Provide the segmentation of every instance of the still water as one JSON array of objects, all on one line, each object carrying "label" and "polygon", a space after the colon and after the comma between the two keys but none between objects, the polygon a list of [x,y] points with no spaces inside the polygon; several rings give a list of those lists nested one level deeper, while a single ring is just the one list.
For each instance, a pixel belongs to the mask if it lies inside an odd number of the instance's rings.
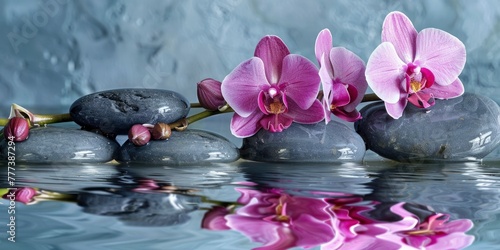
[{"label": "still water", "polygon": [[[37,196],[27,205],[16,201],[14,209],[8,199],[3,199],[0,205],[1,249],[250,249],[262,247],[269,249],[293,248],[340,249],[419,249],[409,247],[427,245],[429,249],[476,249],[498,249],[500,241],[500,162],[429,164],[404,164],[382,161],[333,165],[293,164],[268,164],[241,160],[230,164],[216,164],[200,166],[160,166],[97,164],[91,165],[18,165],[15,170],[15,186],[37,188]],[[9,210],[15,210],[15,244],[8,240],[11,220]],[[2,187],[9,187],[6,168],[1,168]]]}]

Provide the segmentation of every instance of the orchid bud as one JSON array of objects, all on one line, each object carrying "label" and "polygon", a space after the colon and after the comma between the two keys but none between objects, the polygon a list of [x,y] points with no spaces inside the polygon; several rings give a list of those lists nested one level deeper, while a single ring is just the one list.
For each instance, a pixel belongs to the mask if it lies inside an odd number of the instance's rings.
[{"label": "orchid bud", "polygon": [[171,136],[172,132],[170,127],[169,124],[163,123],[156,123],[151,131],[151,132],[153,139],[158,140],[165,140],[169,138]]},{"label": "orchid bud", "polygon": [[210,78],[208,78],[201,81],[197,84],[197,93],[198,99],[202,107],[208,110],[217,110],[221,107],[225,105],[226,103],[222,95],[221,88],[221,82]]},{"label": "orchid bud", "polygon": [[15,142],[19,142],[23,141],[27,139],[29,134],[29,124],[27,120],[23,118],[19,117],[12,117],[6,125],[4,129],[4,137],[8,140],[14,141]]},{"label": "orchid bud", "polygon": [[10,200],[13,200],[21,202],[25,204],[27,204],[32,201],[33,197],[37,194],[36,190],[30,187],[21,187],[23,188],[11,189],[2,197],[2,198]]},{"label": "orchid bud", "polygon": [[145,145],[149,142],[151,138],[151,134],[148,129],[144,126],[140,124],[136,124],[131,127],[129,131],[128,136],[129,139],[133,144],[137,146],[141,146]]}]

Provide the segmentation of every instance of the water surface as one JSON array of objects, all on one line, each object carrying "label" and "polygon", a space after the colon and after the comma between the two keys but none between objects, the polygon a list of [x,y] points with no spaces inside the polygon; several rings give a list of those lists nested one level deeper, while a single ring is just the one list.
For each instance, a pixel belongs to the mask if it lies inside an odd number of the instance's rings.
[{"label": "water surface", "polygon": [[[250,249],[263,246],[276,239],[286,242],[288,236],[294,235],[296,245],[300,246],[302,238],[312,239],[304,232],[313,223],[318,241],[310,243],[314,250],[328,246],[323,238],[331,234],[344,237],[339,242],[352,242],[345,231],[334,227],[329,234],[309,220],[296,216],[299,212],[320,220],[327,215],[316,211],[333,211],[340,224],[345,223],[338,211],[348,211],[350,218],[366,224],[368,229],[386,222],[389,228],[396,228],[402,217],[394,213],[394,207],[399,204],[421,222],[430,215],[441,214],[449,216],[448,222],[470,220],[474,227],[458,237],[474,240],[467,249],[495,249],[500,241],[499,206],[500,166],[499,162],[431,164],[401,164],[385,161],[333,165],[260,163],[240,160],[234,163],[176,167],[166,166],[95,164],[87,165],[18,165],[15,170],[17,187],[33,187],[44,193],[28,205],[19,202],[15,203],[16,243],[7,242],[9,201],[4,199],[0,205],[0,219],[3,225],[1,249]],[[292,234],[279,233],[281,229],[273,229],[278,219],[282,222],[292,221]],[[2,169],[0,176],[2,187],[8,187],[6,167]],[[256,234],[250,228],[260,228],[265,232]],[[261,214],[253,214],[253,206],[258,206]],[[286,205],[289,211],[278,210],[279,205]],[[227,213],[217,217],[218,209]],[[223,217],[224,223],[216,222]]]}]

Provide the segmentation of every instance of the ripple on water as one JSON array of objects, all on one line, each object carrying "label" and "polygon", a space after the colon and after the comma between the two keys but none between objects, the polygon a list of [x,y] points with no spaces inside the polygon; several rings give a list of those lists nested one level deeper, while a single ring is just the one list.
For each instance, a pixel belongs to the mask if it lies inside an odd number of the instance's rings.
[{"label": "ripple on water", "polygon": [[[93,187],[97,186],[110,187],[117,186],[112,181],[118,173],[114,166],[109,164],[102,164],[97,164],[19,164],[16,168],[16,186],[22,186],[35,187],[50,190],[54,190],[62,192],[76,191],[88,187]],[[0,183],[7,181],[7,171],[0,171]]]}]

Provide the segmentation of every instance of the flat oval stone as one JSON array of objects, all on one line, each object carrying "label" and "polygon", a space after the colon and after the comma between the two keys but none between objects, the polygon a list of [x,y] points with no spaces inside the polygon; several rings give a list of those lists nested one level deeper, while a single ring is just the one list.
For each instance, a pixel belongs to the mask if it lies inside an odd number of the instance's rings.
[{"label": "flat oval stone", "polygon": [[167,140],[152,140],[147,144],[143,146],[136,146],[128,140],[123,144],[117,157],[117,161],[124,162],[175,165],[184,165],[204,163],[227,162],[231,162],[236,161],[239,157],[239,152],[237,147],[226,139],[216,134],[199,130],[187,130],[182,132],[172,131],[171,137]]},{"label": "flat oval stone", "polygon": [[500,141],[499,131],[500,127],[500,107],[493,101],[487,97],[466,93],[462,96],[447,100],[436,100],[435,105],[429,109],[420,109],[410,104],[405,109],[402,118],[394,119],[388,115],[382,102],[375,103],[368,105],[361,110],[363,119],[355,123],[356,130],[366,142],[367,148],[386,158],[402,162],[465,161],[473,161],[482,159],[496,148]]},{"label": "flat oval stone", "polygon": [[98,128],[105,133],[118,134],[127,134],[130,127],[135,124],[142,124],[146,123],[153,124],[160,122],[167,123],[171,123],[187,116],[190,109],[190,104],[185,97],[173,91],[157,89],[116,89],[91,94],[81,97],[72,104],[70,108],[70,114],[76,123],[84,127],[92,129]]},{"label": "flat oval stone", "polygon": [[15,149],[8,148],[8,141],[3,138],[0,142],[0,155],[1,159],[6,160],[10,152],[15,153],[15,163],[84,163],[107,162],[113,160],[114,156],[119,148],[119,144],[115,141],[95,133],[81,130],[57,127],[38,127],[31,129],[28,139],[22,142],[15,142]]},{"label": "flat oval stone", "polygon": [[282,132],[276,133],[270,132],[266,130],[261,130],[253,136],[243,139],[243,145],[240,151],[242,158],[255,161],[270,162],[292,162],[325,163],[350,162],[362,161],[365,151],[365,146],[361,137],[352,129],[341,123],[332,120],[327,126],[324,122],[309,125],[303,124],[293,123],[290,127]]}]

